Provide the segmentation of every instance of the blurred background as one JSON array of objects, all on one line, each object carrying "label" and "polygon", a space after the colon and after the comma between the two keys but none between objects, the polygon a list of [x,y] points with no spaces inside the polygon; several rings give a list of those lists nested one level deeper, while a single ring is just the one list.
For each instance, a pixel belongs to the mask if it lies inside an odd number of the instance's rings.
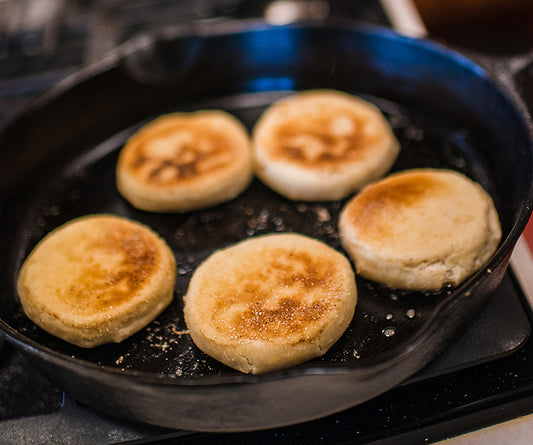
[{"label": "blurred background", "polygon": [[390,21],[390,11],[414,6],[423,24],[433,37],[482,51],[498,54],[518,53],[533,47],[533,3],[529,0],[342,0],[174,0],[0,0],[0,122],[29,97],[44,90],[71,72],[100,58],[108,51],[130,38],[144,32],[170,25],[222,20],[265,19],[272,24],[283,24],[299,20],[348,19],[370,23],[387,25]]},{"label": "blurred background", "polygon": [[130,38],[142,33],[167,26],[179,24],[188,25],[198,22],[233,20],[267,19],[270,23],[281,24],[303,19],[325,19],[333,17],[346,17],[373,23],[386,23],[378,1],[363,1],[337,0],[329,2],[324,0],[290,1],[194,0],[98,0],[0,0],[0,122],[17,109],[27,98],[39,93],[70,73],[101,58],[105,53]]}]

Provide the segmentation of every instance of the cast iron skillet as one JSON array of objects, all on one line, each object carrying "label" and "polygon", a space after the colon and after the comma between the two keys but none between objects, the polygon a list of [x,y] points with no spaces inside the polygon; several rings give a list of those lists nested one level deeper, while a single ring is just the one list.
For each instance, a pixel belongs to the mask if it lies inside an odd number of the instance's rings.
[{"label": "cast iron skillet", "polygon": [[[483,69],[464,57],[434,43],[402,37],[386,29],[345,25],[321,25],[270,27],[258,23],[212,26],[186,33],[177,28],[130,42],[97,66],[77,74],[33,104],[4,128],[0,136],[1,229],[0,234],[1,313],[0,330],[39,371],[75,398],[108,414],[168,427],[208,431],[247,431],[303,422],[354,406],[387,390],[416,372],[444,349],[477,314],[503,277],[513,247],[529,217],[532,194],[532,147],[528,129],[517,107]],[[121,144],[143,123],[165,112],[217,107],[233,113],[251,128],[262,110],[275,99],[294,91],[311,88],[334,88],[358,94],[377,104],[389,119],[403,147],[393,171],[414,167],[444,167],[459,170],[482,184],[493,197],[503,225],[503,242],[488,264],[459,287],[432,294],[389,290],[358,276],[359,303],[353,323],[335,346],[323,357],[287,370],[256,376],[240,374],[212,360],[194,347],[183,323],[181,299],[194,268],[212,251],[247,237],[270,232],[295,231],[319,238],[340,250],[336,217],[345,202],[323,203],[292,202],[269,190],[256,179],[238,199],[213,208],[181,215],[161,215],[135,210],[117,194],[114,184],[114,167]],[[15,290],[17,271],[32,247],[49,231],[76,216],[100,212],[120,214],[148,224],[165,238],[176,254],[178,278],[174,303],[148,327],[122,343],[85,350],[66,343],[40,330],[23,315]]]}]

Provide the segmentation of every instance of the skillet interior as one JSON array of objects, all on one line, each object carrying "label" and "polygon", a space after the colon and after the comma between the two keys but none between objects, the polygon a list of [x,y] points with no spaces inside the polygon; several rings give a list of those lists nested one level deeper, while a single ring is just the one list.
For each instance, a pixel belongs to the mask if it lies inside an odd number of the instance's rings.
[{"label": "skillet interior", "polygon": [[[457,169],[482,184],[494,198],[503,227],[503,243],[489,265],[458,288],[430,294],[390,290],[358,277],[359,301],[355,317],[347,332],[326,355],[289,371],[292,376],[333,368],[366,370],[391,364],[418,344],[426,343],[428,352],[408,372],[415,372],[450,342],[489,296],[503,274],[510,251],[527,220],[532,167],[529,135],[517,111],[480,68],[463,58],[431,44],[412,41],[381,30],[341,28],[299,27],[268,29],[159,40],[123,55],[87,74],[81,74],[37,102],[0,134],[2,190],[1,273],[2,330],[12,339],[69,361],[86,362],[125,372],[121,375],[141,374],[146,378],[186,385],[260,381],[263,377],[242,375],[214,361],[193,346],[183,321],[181,300],[193,270],[211,251],[250,236],[277,231],[296,231],[321,239],[338,249],[337,216],[344,203],[304,203],[288,201],[255,180],[237,200],[209,209],[181,215],[160,215],[136,210],[120,197],[114,185],[114,168],[120,146],[141,124],[165,112],[221,107],[235,115],[251,128],[264,107],[292,90],[331,87],[364,96],[383,109],[403,147],[393,171],[416,167],[439,167]],[[178,280],[174,302],[156,321],[121,344],[107,345],[90,350],[74,347],[40,330],[23,315],[15,291],[16,275],[23,259],[47,232],[76,216],[99,212],[123,215],[145,223],[162,235],[173,249],[178,262]],[[455,304],[474,292],[484,293],[461,312]],[[383,392],[407,376],[399,372],[396,380],[385,379],[375,392]]]},{"label": "skillet interior", "polygon": [[[337,216],[345,201],[330,203],[314,203],[292,202],[271,191],[257,180],[236,200],[211,209],[180,215],[159,215],[136,210],[124,201],[116,191],[114,171],[118,151],[127,137],[137,127],[132,127],[82,155],[66,161],[58,158],[43,172],[45,176],[35,175],[27,181],[32,198],[25,200],[25,216],[20,219],[14,252],[18,253],[18,263],[45,234],[62,223],[82,214],[105,212],[123,215],[148,224],[165,238],[175,253],[177,261],[178,279],[175,298],[171,307],[146,329],[124,342],[91,349],[78,348],[47,334],[22,315],[19,305],[12,301],[9,316],[15,328],[37,342],[66,355],[107,366],[175,375],[229,374],[234,372],[206,356],[193,346],[183,321],[181,296],[186,292],[189,279],[196,266],[212,251],[250,236],[279,231],[295,231],[321,239],[340,250],[337,227]],[[446,300],[452,291],[426,294],[412,292],[392,291],[358,277],[359,304],[356,317],[349,330],[331,351],[318,361],[325,363],[357,364],[393,346],[405,345],[435,313],[440,303]],[[417,166],[444,167],[458,169],[490,186],[485,169],[480,169],[480,160],[474,157],[474,142],[462,147],[452,142],[460,129],[445,121],[437,114],[366,96],[386,111],[403,148],[394,170]],[[188,105],[185,109],[221,108],[233,113],[250,128],[266,105],[284,93],[274,92],[221,97],[198,105]],[[19,267],[13,267],[12,284]],[[243,107],[243,102],[255,105]]]}]

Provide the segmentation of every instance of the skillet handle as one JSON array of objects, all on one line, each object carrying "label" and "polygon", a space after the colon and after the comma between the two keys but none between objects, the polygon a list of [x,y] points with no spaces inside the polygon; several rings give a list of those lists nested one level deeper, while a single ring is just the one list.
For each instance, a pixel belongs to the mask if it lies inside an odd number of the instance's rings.
[{"label": "skillet handle", "polygon": [[[529,132],[533,136],[533,48],[522,54],[510,56],[491,56],[473,50],[436,39],[430,35],[415,8],[408,7],[410,3],[396,2],[392,0],[381,0],[393,27],[396,31],[416,39],[428,39],[450,50],[462,55],[483,68],[490,78],[501,87],[514,103],[528,128]],[[525,98],[526,92],[524,86],[530,78],[531,98],[529,105]]]},{"label": "skillet handle", "polygon": [[[502,87],[513,100],[528,126],[530,133],[533,134],[533,126],[531,116],[533,108],[533,48],[527,52],[519,55],[497,57],[484,54],[456,45],[434,39],[429,32],[415,4],[411,1],[381,0],[381,4],[394,29],[398,32],[414,38],[428,38],[451,50],[463,55],[485,69],[491,78]],[[525,92],[523,86],[528,71],[531,71],[532,84],[531,89],[531,111],[524,97]]]}]

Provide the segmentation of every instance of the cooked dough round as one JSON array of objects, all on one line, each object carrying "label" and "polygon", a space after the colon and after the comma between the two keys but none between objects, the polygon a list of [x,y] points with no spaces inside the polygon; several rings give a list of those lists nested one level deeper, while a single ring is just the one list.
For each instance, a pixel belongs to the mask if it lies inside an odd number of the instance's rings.
[{"label": "cooked dough round", "polygon": [[352,320],[357,299],[354,273],[348,260],[345,256],[323,243],[299,234],[272,234],[249,239],[214,253],[199,266],[193,275],[185,299],[185,319],[194,343],[204,352],[223,363],[242,372],[255,374],[288,367],[322,355],[338,340]]},{"label": "cooked dough round", "polygon": [[361,275],[390,287],[414,290],[438,290],[447,285],[456,286],[486,263],[497,247],[501,238],[501,230],[498,215],[491,198],[482,187],[459,172],[434,169],[414,169],[393,174],[365,188],[346,205],[340,216],[339,229],[342,245],[354,260],[357,272]]},{"label": "cooked dough round", "polygon": [[256,173],[260,179],[277,192],[293,200],[316,201],[325,201],[341,199],[389,171],[399,152],[399,145],[387,120],[376,106],[358,97],[334,90],[308,90],[282,99],[266,109],[254,127],[252,139]]},{"label": "cooked dough round", "polygon": [[33,322],[51,334],[76,345],[88,348],[111,342],[119,342],[141,329],[154,319],[172,300],[176,276],[175,257],[164,241],[148,227],[124,218],[108,215],[89,215],[72,220],[48,234],[33,250],[23,264],[19,273],[17,285],[21,303],[26,314]]},{"label": "cooked dough round", "polygon": [[139,209],[156,212],[185,212],[211,206],[233,199],[247,187],[253,175],[253,169],[250,140],[247,130],[236,118],[229,114],[218,110],[202,110],[189,113],[175,113],[162,116],[143,127],[131,137],[121,151],[117,164],[116,177],[118,190],[131,204]]}]

